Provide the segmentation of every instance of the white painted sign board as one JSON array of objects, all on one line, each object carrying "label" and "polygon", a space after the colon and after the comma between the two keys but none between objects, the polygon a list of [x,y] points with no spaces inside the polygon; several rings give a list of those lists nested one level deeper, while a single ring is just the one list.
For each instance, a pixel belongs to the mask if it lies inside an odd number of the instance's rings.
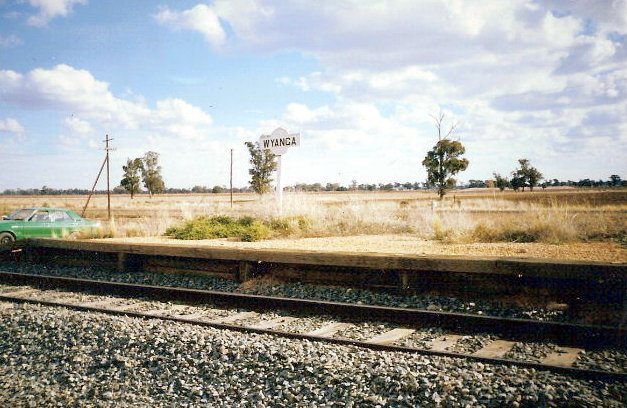
[{"label": "white painted sign board", "polygon": [[269,135],[262,135],[259,140],[260,145],[262,149],[268,149],[276,155],[282,155],[286,153],[289,147],[296,146],[300,146],[300,134],[289,134],[284,128],[278,128]]},{"label": "white painted sign board", "polygon": [[277,156],[277,180],[276,191],[279,215],[282,215],[282,198],[283,194],[281,182],[281,158],[283,154],[285,154],[290,147],[300,146],[300,134],[289,134],[284,128],[277,128],[269,135],[262,135],[259,139],[259,144],[262,149],[267,149]]}]

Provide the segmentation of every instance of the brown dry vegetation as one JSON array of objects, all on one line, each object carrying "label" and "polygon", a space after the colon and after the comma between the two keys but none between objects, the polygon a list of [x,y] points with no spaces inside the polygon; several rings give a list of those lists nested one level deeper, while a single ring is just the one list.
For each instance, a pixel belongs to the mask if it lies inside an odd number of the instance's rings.
[{"label": "brown dry vegetation", "polygon": [[[459,244],[482,242],[531,242],[552,243],[606,241],[625,243],[626,231],[627,189],[605,190],[551,189],[528,192],[501,192],[491,189],[475,189],[451,192],[441,203],[431,192],[345,192],[323,193],[286,193],[284,197],[284,217],[300,217],[300,222],[289,220],[281,231],[280,238],[332,237],[360,235],[409,234],[421,239],[434,239],[444,243]],[[112,211],[114,219],[109,235],[120,237],[153,237],[162,235],[169,226],[200,216],[225,215],[239,216],[250,215],[265,220],[276,219],[277,215],[273,196],[260,197],[253,194],[236,194],[232,209],[229,194],[197,194],[193,195],[161,195],[151,198],[141,195],[132,200],[127,196],[112,195]],[[86,200],[85,196],[2,196],[0,200],[0,210],[3,214],[20,207],[45,205],[71,208],[80,213]],[[90,218],[107,219],[106,196],[94,196],[85,215]]]}]

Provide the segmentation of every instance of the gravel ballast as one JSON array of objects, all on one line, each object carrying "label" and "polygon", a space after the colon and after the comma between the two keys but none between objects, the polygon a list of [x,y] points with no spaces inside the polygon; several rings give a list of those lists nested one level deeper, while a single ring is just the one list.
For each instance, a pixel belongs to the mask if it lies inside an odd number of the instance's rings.
[{"label": "gravel ballast", "polygon": [[158,407],[181,406],[240,406],[245,407],[282,406],[374,407],[379,406],[564,406],[622,406],[627,397],[624,384],[610,384],[572,379],[559,375],[512,367],[499,367],[457,359],[384,352],[253,334],[246,334],[176,323],[73,311],[65,309],[24,304],[0,308],[0,398],[5,406],[89,406],[106,407],[121,406]]},{"label": "gravel ballast", "polygon": [[[305,334],[335,323],[342,323],[333,337],[362,341],[366,341],[398,327],[399,326],[380,321],[347,322],[330,315],[304,316],[287,311],[252,311],[245,308],[235,308],[209,304],[190,304],[175,302],[166,302],[142,298],[138,299],[89,294],[59,290],[38,290],[28,287],[0,285],[0,295],[33,289],[27,296],[35,300],[51,301],[65,303],[100,306],[132,312],[145,313],[149,315],[179,317],[196,316],[204,321],[228,319],[228,322],[239,326],[256,327],[270,323],[272,327],[284,332]],[[614,349],[582,351],[574,366],[616,372],[625,372],[627,360],[624,350]],[[540,362],[551,353],[558,351],[561,347],[549,342],[527,342],[515,344],[504,357],[524,361]],[[431,349],[433,340],[453,333],[434,327],[416,327],[412,333],[397,342],[397,345],[413,348]],[[448,351],[460,353],[473,353],[500,338],[484,333],[458,336],[456,343],[447,347]]]},{"label": "gravel ballast", "polygon": [[146,272],[135,272],[121,273],[101,268],[58,266],[51,267],[41,264],[19,263],[6,263],[2,265],[2,271],[32,274],[75,277],[77,278],[187,288],[283,297],[398,307],[427,310],[465,313],[512,318],[518,318],[547,321],[578,322],[577,318],[562,311],[536,307],[522,307],[478,298],[471,301],[449,296],[440,296],[420,293],[403,295],[390,292],[353,288],[323,286],[310,284],[274,282],[262,279],[254,282],[247,282],[242,285],[235,281],[216,277]]}]

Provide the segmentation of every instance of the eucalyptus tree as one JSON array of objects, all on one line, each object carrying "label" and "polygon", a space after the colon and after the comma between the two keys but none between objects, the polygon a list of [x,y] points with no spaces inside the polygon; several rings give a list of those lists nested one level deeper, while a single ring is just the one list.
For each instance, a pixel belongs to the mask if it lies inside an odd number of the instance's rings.
[{"label": "eucalyptus tree", "polygon": [[456,125],[451,125],[446,132],[443,124],[445,114],[441,113],[434,118],[438,135],[438,141],[433,148],[427,154],[421,164],[427,169],[427,185],[430,187],[435,187],[441,201],[447,191],[455,186],[456,180],[452,177],[459,172],[464,170],[468,167],[469,161],[465,158],[460,157],[465,153],[465,148],[461,142],[451,138],[455,131]]},{"label": "eucalyptus tree", "polygon": [[125,166],[122,166],[123,172],[123,177],[120,184],[124,189],[130,193],[132,200],[136,193],[140,192],[140,181],[141,183],[140,173],[143,168],[143,162],[141,158],[136,158],[134,159],[127,159],[127,162]]},{"label": "eucalyptus tree", "polygon": [[543,177],[542,173],[532,166],[531,165],[528,159],[520,159],[518,160],[520,167],[513,172],[513,176],[522,180],[523,192],[525,185],[529,187],[530,191],[533,191],[533,189]]},{"label": "eucalyptus tree", "polygon": [[142,177],[143,182],[151,197],[155,194],[162,193],[165,189],[165,185],[161,173],[162,168],[158,164],[159,153],[152,151],[150,151],[145,153],[143,158]]},{"label": "eucalyptus tree", "polygon": [[505,190],[505,188],[511,187],[511,183],[510,182],[507,178],[502,176],[498,173],[494,172],[493,175],[495,179],[495,184],[497,188],[499,188],[500,192]]},{"label": "eucalyptus tree", "polygon": [[262,195],[270,191],[272,186],[271,184],[273,180],[271,177],[273,171],[275,171],[277,167],[276,157],[269,149],[262,149],[259,143],[245,142],[251,156],[249,161],[251,166],[249,173],[251,177],[250,184],[251,188],[258,194]]}]

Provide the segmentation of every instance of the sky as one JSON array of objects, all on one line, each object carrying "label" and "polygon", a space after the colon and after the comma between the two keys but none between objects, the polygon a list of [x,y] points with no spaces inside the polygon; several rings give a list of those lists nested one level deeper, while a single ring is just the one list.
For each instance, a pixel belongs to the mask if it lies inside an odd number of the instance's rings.
[{"label": "sky", "polygon": [[166,187],[229,185],[230,152],[233,148],[234,187],[248,185],[249,156],[244,143],[271,133],[279,127],[300,135],[300,146],[290,148],[282,158],[282,184],[309,183],[351,183],[424,182],[427,174],[420,162],[438,140],[433,118],[443,113],[445,128],[456,125],[454,137],[465,145],[469,168],[456,177],[461,181],[492,178],[493,171],[506,175],[516,168],[518,159],[526,158],[550,180],[606,179],[613,173],[627,179],[627,0],[482,0],[323,0],[319,1],[291,0],[137,1],[117,0],[0,0],[0,188],[91,188],[103,160],[105,135],[111,137],[111,185],[118,185],[127,159],[141,156],[148,151],[157,151]]}]

